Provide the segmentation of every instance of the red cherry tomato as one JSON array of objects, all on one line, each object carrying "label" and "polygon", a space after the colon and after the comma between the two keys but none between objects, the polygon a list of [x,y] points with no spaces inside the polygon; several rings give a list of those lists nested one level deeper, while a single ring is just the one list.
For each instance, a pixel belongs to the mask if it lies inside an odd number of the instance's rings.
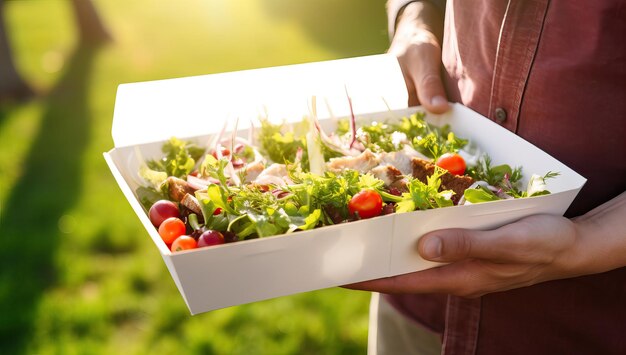
[{"label": "red cherry tomato", "polygon": [[197,248],[197,244],[196,240],[192,237],[187,235],[181,235],[181,236],[175,239],[171,246],[171,251],[174,252],[182,250],[194,249]]},{"label": "red cherry tomato", "polygon": [[183,221],[178,218],[174,217],[170,217],[163,221],[159,227],[158,232],[162,239],[168,246],[172,244],[175,240],[186,232],[186,227]]},{"label": "red cherry tomato", "polygon": [[452,153],[446,153],[439,158],[436,162],[436,165],[446,170],[451,174],[456,175],[464,175],[466,168],[466,164],[464,160],[460,155]]},{"label": "red cherry tomato", "polygon": [[352,197],[348,204],[348,208],[350,216],[355,216],[356,212],[360,218],[363,219],[379,216],[382,211],[383,200],[379,193],[371,189],[363,189]]}]

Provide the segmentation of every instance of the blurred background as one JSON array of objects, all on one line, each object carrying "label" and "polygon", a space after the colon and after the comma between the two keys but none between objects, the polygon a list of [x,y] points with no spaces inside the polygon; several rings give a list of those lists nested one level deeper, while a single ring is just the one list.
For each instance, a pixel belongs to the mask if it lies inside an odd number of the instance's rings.
[{"label": "blurred background", "polygon": [[0,241],[0,354],[145,354],[201,353],[206,354],[349,354],[366,353],[369,293],[336,288],[297,295],[190,316],[157,250],[120,191],[101,155],[112,147],[111,125],[116,89],[120,83],[180,77],[383,53],[388,46],[384,1],[334,0],[184,0],[89,1],[85,0],[0,0]]}]

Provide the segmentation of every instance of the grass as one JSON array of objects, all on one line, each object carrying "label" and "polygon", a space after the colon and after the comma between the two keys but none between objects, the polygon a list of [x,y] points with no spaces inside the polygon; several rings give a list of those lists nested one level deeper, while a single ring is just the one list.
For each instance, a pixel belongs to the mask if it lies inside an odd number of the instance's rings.
[{"label": "grass", "polygon": [[368,294],[337,288],[306,293],[190,316],[160,256],[118,188],[101,155],[113,146],[110,134],[116,87],[121,83],[222,72],[381,53],[387,46],[383,2],[368,4],[355,0],[292,1],[284,0],[228,1],[224,0],[95,2],[115,42],[102,48],[78,46],[73,14],[66,0],[32,1],[5,1],[5,14],[15,60],[26,79],[42,93],[38,98],[24,104],[0,107],[0,279],[0,353],[15,354],[187,353],[216,354],[324,354],[366,353]]}]

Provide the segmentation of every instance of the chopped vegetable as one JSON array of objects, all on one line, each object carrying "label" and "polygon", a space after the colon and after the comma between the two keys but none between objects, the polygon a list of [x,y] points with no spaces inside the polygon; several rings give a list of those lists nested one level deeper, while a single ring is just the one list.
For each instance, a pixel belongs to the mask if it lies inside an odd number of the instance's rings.
[{"label": "chopped vegetable", "polygon": [[383,201],[381,195],[373,189],[363,189],[353,196],[348,203],[348,208],[350,216],[359,219],[366,219],[378,216],[381,214],[383,206]]},{"label": "chopped vegetable", "polygon": [[184,222],[180,219],[176,217],[170,217],[163,221],[160,225],[158,229],[159,234],[163,240],[167,245],[170,245],[180,236],[186,233],[186,227]]},{"label": "chopped vegetable", "polygon": [[466,164],[464,159],[460,155],[453,153],[445,153],[436,160],[436,165],[446,170],[454,175],[464,175],[466,168]]},{"label": "chopped vegetable", "polygon": [[196,241],[193,237],[185,235],[183,235],[175,239],[171,246],[171,251],[175,252],[183,250],[195,249],[197,247],[197,243]]}]

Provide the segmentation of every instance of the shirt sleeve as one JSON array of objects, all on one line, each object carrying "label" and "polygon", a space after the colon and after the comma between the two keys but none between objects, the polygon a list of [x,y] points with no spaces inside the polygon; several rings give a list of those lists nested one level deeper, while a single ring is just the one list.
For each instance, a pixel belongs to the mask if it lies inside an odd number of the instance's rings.
[{"label": "shirt sleeve", "polygon": [[[392,39],[395,33],[395,28],[398,15],[401,9],[410,3],[415,2],[420,0],[388,0],[387,3],[388,29],[390,40]],[[439,9],[442,13],[445,12],[446,0],[421,0],[422,1],[428,1]]]}]

